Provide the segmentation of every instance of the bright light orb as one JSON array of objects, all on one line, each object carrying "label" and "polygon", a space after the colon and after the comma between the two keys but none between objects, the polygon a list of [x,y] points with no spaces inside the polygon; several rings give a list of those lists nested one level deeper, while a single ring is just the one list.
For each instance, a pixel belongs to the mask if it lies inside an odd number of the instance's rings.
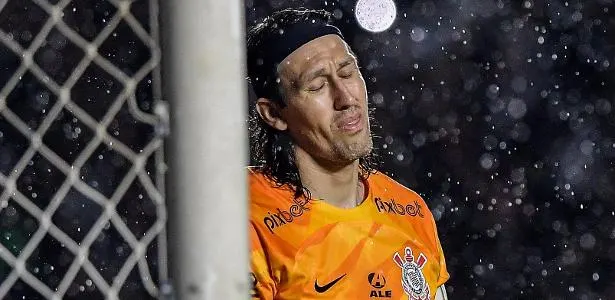
[{"label": "bright light orb", "polygon": [[355,7],[355,16],[360,26],[364,29],[371,32],[382,32],[388,29],[394,23],[397,12],[395,2],[392,0],[358,0]]}]

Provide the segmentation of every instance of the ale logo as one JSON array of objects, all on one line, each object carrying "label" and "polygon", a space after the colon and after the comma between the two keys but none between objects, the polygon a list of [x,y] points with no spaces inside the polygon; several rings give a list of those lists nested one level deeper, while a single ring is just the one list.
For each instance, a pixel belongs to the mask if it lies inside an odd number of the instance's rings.
[{"label": "ale logo", "polygon": [[384,274],[381,272],[372,272],[367,277],[368,281],[373,288],[370,292],[370,298],[392,298],[392,290],[382,290],[386,285],[386,280]]},{"label": "ale logo", "polygon": [[373,273],[373,272],[368,275],[368,280],[371,286],[379,289],[384,287],[386,284],[386,280],[383,274],[379,272],[380,273]]}]

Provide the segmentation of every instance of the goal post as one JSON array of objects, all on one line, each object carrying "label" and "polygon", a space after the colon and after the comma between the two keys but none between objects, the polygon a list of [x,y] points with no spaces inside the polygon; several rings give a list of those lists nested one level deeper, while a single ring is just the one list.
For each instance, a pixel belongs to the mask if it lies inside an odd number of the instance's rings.
[{"label": "goal post", "polygon": [[197,0],[179,1],[161,1],[163,59],[162,64],[164,97],[168,100],[171,112],[169,197],[170,221],[169,227],[170,263],[171,278],[177,299],[247,299],[249,294],[248,275],[248,262],[246,165],[247,161],[246,102],[244,62],[244,40],[243,1]]}]

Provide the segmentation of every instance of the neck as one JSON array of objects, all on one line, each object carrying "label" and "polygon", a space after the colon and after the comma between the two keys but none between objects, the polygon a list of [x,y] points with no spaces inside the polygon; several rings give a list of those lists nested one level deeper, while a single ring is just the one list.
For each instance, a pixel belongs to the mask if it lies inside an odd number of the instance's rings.
[{"label": "neck", "polygon": [[309,190],[313,199],[320,199],[335,206],[343,208],[352,208],[361,203],[364,197],[364,189],[363,184],[359,179],[359,161],[356,160],[351,163],[325,167],[324,164],[319,162],[309,155],[299,147],[295,147],[295,160],[300,176],[302,184]]}]

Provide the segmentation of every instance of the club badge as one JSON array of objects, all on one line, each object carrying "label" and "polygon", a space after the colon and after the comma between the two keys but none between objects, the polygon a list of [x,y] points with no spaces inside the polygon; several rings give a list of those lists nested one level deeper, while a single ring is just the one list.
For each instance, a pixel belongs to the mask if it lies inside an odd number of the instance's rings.
[{"label": "club badge", "polygon": [[410,247],[406,247],[404,253],[405,251],[403,258],[397,251],[393,257],[393,259],[402,270],[402,285],[405,291],[409,296],[409,300],[423,300],[430,299],[430,294],[429,287],[422,272],[422,269],[426,263],[427,259],[424,254],[420,253],[416,261]]}]

